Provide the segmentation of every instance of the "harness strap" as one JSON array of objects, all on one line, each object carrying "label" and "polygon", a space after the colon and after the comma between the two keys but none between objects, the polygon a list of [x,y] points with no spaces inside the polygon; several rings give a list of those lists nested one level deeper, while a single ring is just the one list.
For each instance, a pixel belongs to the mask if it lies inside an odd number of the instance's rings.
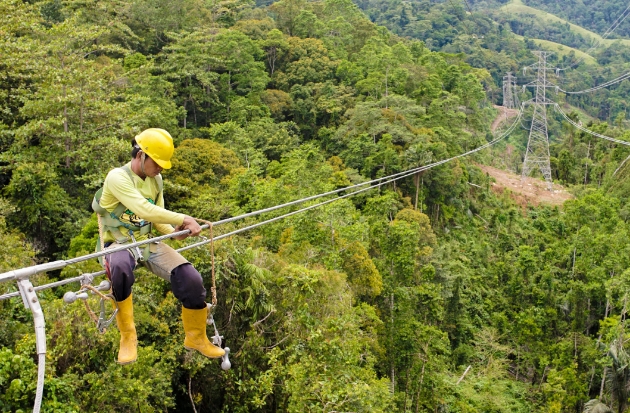
[{"label": "harness strap", "polygon": [[[152,227],[151,223],[139,227],[131,224],[125,223],[118,218],[126,211],[127,207],[120,203],[113,211],[109,212],[100,205],[100,199],[102,195],[103,187],[96,192],[92,202],[92,209],[96,212],[100,219],[99,225],[102,225],[101,240],[105,231],[109,231],[119,244],[129,241],[129,236],[122,232],[120,229],[121,226],[130,231],[139,232],[139,236],[143,236],[152,232]],[[157,200],[163,192],[163,181],[160,175],[154,178],[158,185],[158,189]],[[133,173],[128,163],[121,167],[125,171],[133,183]]]}]

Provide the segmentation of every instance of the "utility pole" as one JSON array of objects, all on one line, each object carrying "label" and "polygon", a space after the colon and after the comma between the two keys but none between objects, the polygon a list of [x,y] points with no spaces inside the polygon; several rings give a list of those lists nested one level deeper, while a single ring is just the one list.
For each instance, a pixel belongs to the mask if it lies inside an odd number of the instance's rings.
[{"label": "utility pole", "polygon": [[547,122],[547,105],[555,103],[546,98],[546,88],[555,86],[547,81],[547,71],[552,70],[556,71],[556,68],[548,67],[546,61],[550,53],[543,51],[538,51],[533,53],[539,57],[538,63],[529,67],[537,70],[537,79],[525,86],[536,87],[535,98],[527,103],[533,104],[534,108],[533,116],[522,171],[522,178],[527,177],[534,169],[538,168],[547,182],[548,190],[552,192],[552,183],[550,163],[549,144]]},{"label": "utility pole", "polygon": [[506,76],[503,77],[503,106],[508,109],[514,109],[518,107],[518,98],[515,92],[516,78],[509,71]]}]

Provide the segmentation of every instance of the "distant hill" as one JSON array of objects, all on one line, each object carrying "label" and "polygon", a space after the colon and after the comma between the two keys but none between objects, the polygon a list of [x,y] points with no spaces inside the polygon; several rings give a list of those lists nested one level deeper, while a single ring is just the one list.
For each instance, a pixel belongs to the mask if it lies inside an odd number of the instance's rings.
[{"label": "distant hill", "polygon": [[[580,26],[593,32],[603,34],[615,21],[619,16],[628,6],[627,0],[564,0],[560,1],[544,0],[522,0],[525,5],[551,13],[572,23]],[[609,38],[613,39],[630,37],[630,16],[626,21],[622,22],[619,26]]]},{"label": "distant hill", "polygon": [[[536,44],[540,45],[542,49],[555,52],[559,57],[568,56],[572,51],[578,59],[582,59],[586,64],[597,65],[597,60],[592,56],[578,49],[574,48],[558,43],[546,40],[538,39],[530,39]],[[514,35],[521,39],[524,39],[524,36]]]},{"label": "distant hill", "polygon": [[[512,0],[511,2],[501,7],[501,11],[508,14],[531,15],[541,20],[545,20],[554,23],[559,23],[568,27],[572,31],[585,38],[589,44],[599,43],[607,46],[617,42],[630,46],[630,40],[626,39],[618,40],[611,35],[608,39],[603,39],[601,35],[588,29],[581,25],[574,24],[556,15],[540,9],[526,5],[522,0]],[[529,0],[528,3],[546,3],[541,0]],[[611,24],[602,29],[600,33],[604,33]],[[561,10],[570,9],[563,4]],[[625,22],[620,25],[620,29],[624,27],[627,23]],[[623,11],[626,7],[622,7],[619,12]]]}]

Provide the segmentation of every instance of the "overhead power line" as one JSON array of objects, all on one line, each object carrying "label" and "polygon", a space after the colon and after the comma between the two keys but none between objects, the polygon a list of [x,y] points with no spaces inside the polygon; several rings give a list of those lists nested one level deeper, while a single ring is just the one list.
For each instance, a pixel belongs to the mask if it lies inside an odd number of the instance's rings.
[{"label": "overhead power line", "polygon": [[567,70],[576,66],[586,59],[589,54],[600,45],[603,40],[607,39],[608,36],[613,33],[620,24],[627,18],[630,13],[626,13],[630,10],[630,3],[626,8],[617,18],[613,23],[605,32],[602,36],[601,40],[596,41],[596,43],[587,50],[584,55],[572,64],[563,68],[559,68],[558,70]]},{"label": "overhead power line", "polygon": [[463,20],[459,15],[457,12],[457,9],[453,3],[452,0],[448,0],[450,4],[454,11],[455,15],[460,21],[465,32],[467,36],[470,36],[470,33],[469,33]]},{"label": "overhead power line", "polygon": [[579,91],[568,91],[558,88],[558,90],[566,94],[579,94],[588,93],[611,86],[629,78],[630,78],[630,72],[629,72],[622,75],[615,79],[609,81],[597,86],[587,89]]},{"label": "overhead power line", "polygon": [[[513,124],[499,137],[479,147],[465,153],[440,161],[433,163],[411,170],[405,172],[401,175],[384,181],[369,187],[358,190],[333,199],[328,200],[273,218],[215,237],[214,240],[223,239],[273,222],[334,202],[381,186],[416,174],[449,162],[475,153],[494,145],[507,137],[514,129],[520,121],[523,111],[522,105]],[[201,246],[211,242],[211,240],[206,240],[184,247],[177,251],[183,251]]]},{"label": "overhead power line", "polygon": [[[240,219],[272,211],[281,207],[286,207],[343,191],[347,191],[369,183],[377,184],[332,199],[291,212],[214,237],[213,240],[223,239],[282,219],[369,190],[413,175],[460,158],[473,154],[494,145],[508,136],[520,121],[523,111],[523,105],[520,110],[513,124],[499,137],[475,149],[443,160],[367,182],[362,184],[354,185],[335,191],[331,191],[294,201],[274,207],[261,210],[235,217]],[[168,234],[146,240],[124,245],[95,253],[67,260],[62,260],[29,267],[0,274],[0,283],[16,279],[27,278],[38,273],[62,268],[66,266],[131,248],[189,233],[189,229]],[[182,251],[204,245],[212,241],[208,239],[201,242],[184,247],[177,251]],[[232,222],[227,220],[213,222],[213,227],[222,222]],[[12,293],[11,297],[16,296],[20,293]],[[208,225],[202,225],[202,228],[208,228]],[[0,296],[0,300],[7,297]]]},{"label": "overhead power line", "polygon": [[559,104],[554,105],[555,110],[559,113],[571,124],[578,129],[582,131],[597,137],[619,144],[630,146],[630,142],[624,141],[606,136],[590,130],[577,123],[570,118],[565,112],[561,110]]},{"label": "overhead power line", "polygon": [[464,0],[464,2],[468,10],[472,17],[472,13],[473,13],[471,8],[468,2],[468,0]]}]

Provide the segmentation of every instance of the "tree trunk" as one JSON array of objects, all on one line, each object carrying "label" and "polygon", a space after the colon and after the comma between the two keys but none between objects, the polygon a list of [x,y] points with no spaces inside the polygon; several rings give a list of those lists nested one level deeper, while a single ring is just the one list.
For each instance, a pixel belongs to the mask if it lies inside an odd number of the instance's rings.
[{"label": "tree trunk", "polygon": [[602,378],[600,386],[599,399],[601,402],[603,395],[604,387],[606,374],[607,368],[607,366],[605,366],[602,374]]},{"label": "tree trunk", "polygon": [[425,372],[426,360],[423,360],[423,366],[422,366],[420,382],[418,386],[418,389],[416,399],[416,406],[415,413],[418,413],[419,409],[420,394],[421,392],[424,376]]},{"label": "tree trunk", "polygon": [[[390,390],[391,394],[394,394],[395,390],[395,367],[393,359],[392,361],[390,375],[391,373],[391,386]],[[392,293],[390,297],[390,314],[391,326],[393,330],[394,318],[394,294]]]},{"label": "tree trunk", "polygon": [[420,173],[416,173],[418,174],[414,175],[414,180],[416,187],[415,199],[414,206],[414,210],[417,210],[418,208],[418,201],[420,182]]},{"label": "tree trunk", "polygon": [[588,184],[587,183],[588,165],[588,161],[590,158],[590,149],[591,143],[589,140],[589,143],[587,153],[587,161],[585,164],[585,170],[584,185]]}]

